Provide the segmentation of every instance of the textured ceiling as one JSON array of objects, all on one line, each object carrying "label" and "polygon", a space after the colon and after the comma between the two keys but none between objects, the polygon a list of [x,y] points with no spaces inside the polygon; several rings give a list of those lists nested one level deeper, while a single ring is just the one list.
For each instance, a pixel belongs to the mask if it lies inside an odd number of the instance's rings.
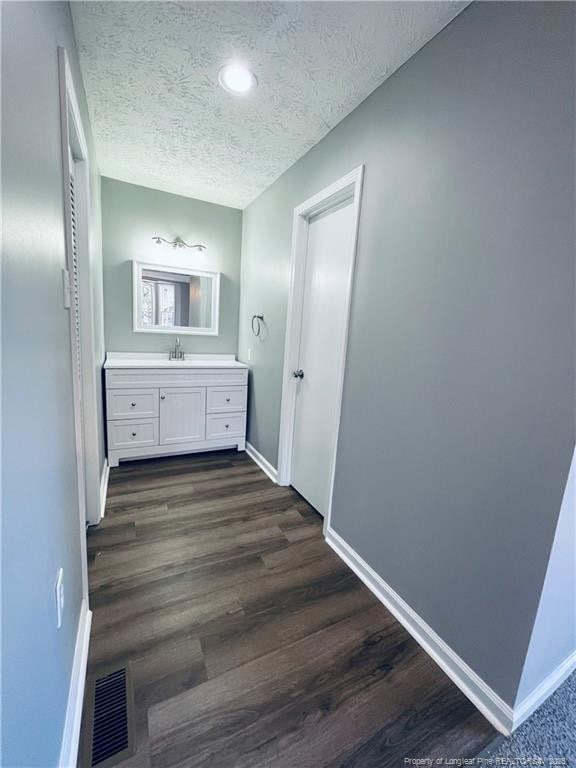
[{"label": "textured ceiling", "polygon": [[[469,2],[427,2],[71,2],[72,12],[101,173],[117,179],[240,208],[248,204],[350,112],[383,81],[459,13]],[[247,62],[258,77],[259,87],[247,96],[230,95],[218,85],[219,68],[231,59]]]}]

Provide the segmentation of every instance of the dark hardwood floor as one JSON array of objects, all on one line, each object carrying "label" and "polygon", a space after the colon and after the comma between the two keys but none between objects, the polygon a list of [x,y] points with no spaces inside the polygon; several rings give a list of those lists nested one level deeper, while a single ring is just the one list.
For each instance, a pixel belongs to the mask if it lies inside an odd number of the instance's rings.
[{"label": "dark hardwood floor", "polygon": [[278,487],[243,453],[228,452],[127,463],[111,471],[105,520],[88,536],[90,596],[93,619],[88,673],[131,661],[135,696],[136,754],[118,764],[124,768],[264,768],[382,768],[402,765],[405,757],[461,757],[477,755],[495,736],[494,729],[323,541],[321,519],[293,489]]}]

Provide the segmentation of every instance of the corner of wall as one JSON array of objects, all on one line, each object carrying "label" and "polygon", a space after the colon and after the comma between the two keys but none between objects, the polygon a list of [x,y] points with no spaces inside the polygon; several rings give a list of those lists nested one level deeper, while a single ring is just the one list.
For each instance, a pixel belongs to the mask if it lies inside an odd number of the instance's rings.
[{"label": "corner of wall", "polygon": [[558,520],[545,578],[516,697],[514,709],[514,728],[533,713],[561,684],[576,667],[576,450],[573,455]]}]

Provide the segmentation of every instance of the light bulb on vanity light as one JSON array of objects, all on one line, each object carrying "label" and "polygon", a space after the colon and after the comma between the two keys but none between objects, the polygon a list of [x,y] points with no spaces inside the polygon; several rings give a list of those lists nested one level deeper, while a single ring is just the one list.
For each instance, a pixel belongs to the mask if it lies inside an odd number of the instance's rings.
[{"label": "light bulb on vanity light", "polygon": [[182,238],[178,236],[173,240],[168,240],[160,236],[153,236],[152,240],[158,245],[166,244],[176,249],[189,248],[195,249],[201,252],[206,251],[206,246],[202,244],[194,244],[192,245],[185,242]]}]

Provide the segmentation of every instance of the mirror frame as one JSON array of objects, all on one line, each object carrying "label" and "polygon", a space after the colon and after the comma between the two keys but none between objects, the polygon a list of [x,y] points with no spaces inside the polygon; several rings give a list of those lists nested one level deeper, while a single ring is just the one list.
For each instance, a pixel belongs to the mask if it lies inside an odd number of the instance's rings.
[{"label": "mirror frame", "polygon": [[[156,333],[184,335],[202,335],[217,336],[219,332],[219,308],[220,286],[220,272],[213,272],[190,268],[185,268],[163,264],[159,265],[141,261],[132,260],[132,293],[133,315],[133,331],[137,333]],[[145,327],[140,324],[140,292],[139,288],[143,269],[148,269],[162,272],[212,278],[212,323],[211,327],[193,328],[187,326],[159,327]]]}]

